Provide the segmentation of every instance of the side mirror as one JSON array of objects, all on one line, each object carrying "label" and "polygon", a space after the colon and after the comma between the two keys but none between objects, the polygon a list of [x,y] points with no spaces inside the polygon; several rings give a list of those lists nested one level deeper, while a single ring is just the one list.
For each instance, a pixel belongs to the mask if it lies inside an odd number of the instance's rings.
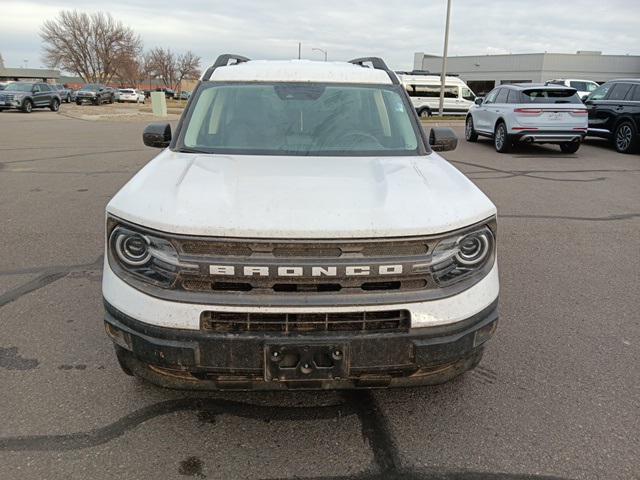
[{"label": "side mirror", "polygon": [[589,94],[586,94],[582,96],[581,99],[584,103],[586,101],[589,96]]},{"label": "side mirror", "polygon": [[458,140],[456,134],[451,128],[445,127],[438,127],[430,129],[429,138],[429,143],[432,150],[438,152],[455,150],[457,146]]},{"label": "side mirror", "polygon": [[153,123],[144,128],[143,135],[143,143],[147,146],[157,148],[165,148],[169,146],[172,136],[170,123]]},{"label": "side mirror", "polygon": [[479,106],[483,103],[483,97],[476,97],[474,101],[475,104]]}]

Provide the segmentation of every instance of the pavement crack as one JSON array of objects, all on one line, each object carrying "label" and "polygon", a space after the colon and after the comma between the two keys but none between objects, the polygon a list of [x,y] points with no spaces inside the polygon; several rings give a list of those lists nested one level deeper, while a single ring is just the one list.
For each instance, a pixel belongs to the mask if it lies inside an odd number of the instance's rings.
[{"label": "pavement crack", "polygon": [[73,272],[84,272],[87,270],[97,269],[101,268],[103,256],[101,254],[96,260],[90,263],[67,266],[33,267],[22,269],[4,271],[0,272],[0,276],[19,275],[39,273],[37,277],[0,295],[0,308],[14,301],[27,294],[44,287]]},{"label": "pavement crack", "polygon": [[372,451],[376,465],[382,473],[393,472],[397,472],[400,466],[399,455],[385,415],[379,407],[372,393],[367,390],[359,390],[354,392],[350,396],[350,400],[353,406],[356,410],[361,423],[362,436],[366,439]]},{"label": "pavement crack", "polygon": [[195,398],[187,398],[164,401],[147,406],[128,414],[112,423],[105,426],[83,432],[53,435],[31,435],[0,438],[0,451],[67,451],[93,447],[104,444],[133,430],[149,420],[172,413],[188,411],[206,411],[208,419],[214,415],[232,415],[242,418],[275,421],[308,421],[343,418],[356,413],[349,402],[323,406],[284,407],[265,406],[219,399]]},{"label": "pavement crack", "polygon": [[624,214],[616,214],[608,216],[598,217],[584,217],[574,216],[552,215],[517,214],[499,214],[499,218],[514,218],[537,219],[566,220],[584,221],[593,222],[615,221],[626,220],[636,218],[640,218],[640,213],[628,213]]},{"label": "pavement crack", "polygon": [[640,171],[638,170],[621,170],[607,169],[585,170],[505,170],[480,164],[455,160],[449,160],[452,163],[479,168],[483,171],[477,172],[469,172],[467,175],[493,172],[501,175],[501,176],[474,178],[477,180],[486,180],[490,179],[494,180],[523,177],[539,180],[558,182],[595,182],[607,180],[606,176],[589,179],[575,178],[560,178],[552,176],[548,176],[538,175],[541,173],[556,173],[560,174],[573,173],[610,173],[619,172],[626,173]]},{"label": "pavement crack", "polygon": [[1,295],[0,296],[0,308],[11,302],[25,295],[41,288],[67,275],[67,272],[62,271],[60,272],[56,272],[43,274]]},{"label": "pavement crack", "polygon": [[112,150],[96,151],[94,150],[86,152],[73,154],[55,156],[41,157],[27,159],[8,161],[2,162],[6,165],[22,163],[33,162],[48,160],[57,160],[74,158],[88,156],[104,155],[109,154],[119,153],[134,152],[144,151],[146,149],[136,148],[134,149],[120,149]]}]

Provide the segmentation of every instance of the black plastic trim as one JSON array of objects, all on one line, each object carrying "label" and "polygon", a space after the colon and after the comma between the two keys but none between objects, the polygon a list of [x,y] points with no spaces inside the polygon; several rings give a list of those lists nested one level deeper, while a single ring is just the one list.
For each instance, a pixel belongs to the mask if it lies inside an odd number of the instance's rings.
[{"label": "black plastic trim", "polygon": [[246,57],[240,55],[234,54],[223,54],[218,57],[213,65],[208,68],[204,74],[202,78],[203,81],[208,81],[213,73],[217,68],[229,65],[229,60],[234,60],[237,62],[234,64],[242,63],[250,61],[250,59]]},{"label": "black plastic trim", "polygon": [[386,72],[393,84],[398,85],[400,82],[396,75],[386,64],[382,58],[378,57],[363,57],[350,60],[349,63],[361,66],[366,68],[365,63],[371,63],[374,69],[382,70]]}]

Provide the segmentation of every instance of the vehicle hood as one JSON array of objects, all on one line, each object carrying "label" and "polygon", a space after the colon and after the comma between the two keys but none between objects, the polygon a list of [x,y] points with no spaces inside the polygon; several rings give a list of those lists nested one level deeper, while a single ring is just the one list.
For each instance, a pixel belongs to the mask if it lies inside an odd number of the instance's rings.
[{"label": "vehicle hood", "polygon": [[26,96],[30,94],[29,92],[20,91],[16,90],[4,89],[6,90],[0,90],[0,93],[13,95],[15,97],[22,97]]},{"label": "vehicle hood", "polygon": [[173,152],[167,149],[141,169],[115,196],[106,207],[108,213],[137,224],[162,231],[194,235],[269,238],[351,238],[425,235],[446,232],[483,220],[495,214],[495,206],[472,182],[439,155],[407,157],[297,157],[193,154]]}]

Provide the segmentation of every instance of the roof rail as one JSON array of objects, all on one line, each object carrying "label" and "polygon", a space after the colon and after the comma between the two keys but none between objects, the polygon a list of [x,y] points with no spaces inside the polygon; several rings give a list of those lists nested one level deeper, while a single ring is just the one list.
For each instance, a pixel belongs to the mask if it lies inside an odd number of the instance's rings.
[{"label": "roof rail", "polygon": [[202,78],[203,81],[208,81],[216,68],[225,66],[229,65],[229,60],[235,60],[234,66],[240,63],[247,62],[251,59],[240,55],[232,54],[223,54],[218,57],[213,65],[207,69]]},{"label": "roof rail", "polygon": [[350,60],[349,63],[361,66],[367,68],[365,63],[371,63],[373,68],[385,71],[388,75],[394,84],[399,84],[399,80],[393,71],[389,69],[383,59],[379,57],[363,57]]}]

